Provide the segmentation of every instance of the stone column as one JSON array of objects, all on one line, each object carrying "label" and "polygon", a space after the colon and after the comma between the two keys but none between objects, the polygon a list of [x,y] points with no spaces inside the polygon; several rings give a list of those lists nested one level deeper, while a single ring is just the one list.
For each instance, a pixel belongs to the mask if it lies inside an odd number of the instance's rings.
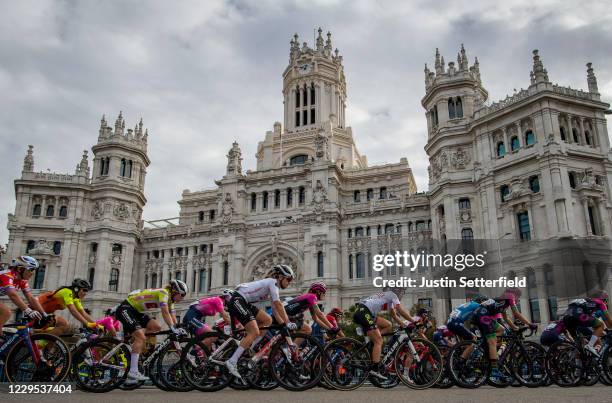
[{"label": "stone column", "polygon": [[579,137],[581,145],[586,145],[586,141],[584,133],[584,120],[581,116],[579,119]]},{"label": "stone column", "polygon": [[583,207],[584,216],[586,227],[587,236],[589,236],[593,235],[593,230],[590,223],[588,209],[588,198],[584,196],[581,200]]},{"label": "stone column", "polygon": [[193,256],[191,259],[187,258],[186,270],[187,272],[185,276],[185,281],[190,291],[189,295],[194,295],[195,293],[195,287],[193,282],[194,278],[193,263]]},{"label": "stone column", "polygon": [[601,234],[599,235],[609,235],[608,233],[608,229],[607,222],[608,220],[606,208],[602,198],[598,198],[596,201],[599,215],[599,219]]},{"label": "stone column", "polygon": [[550,319],[548,303],[547,284],[546,284],[544,267],[539,267],[534,269],[536,279],[537,295],[540,312],[540,322],[543,324],[549,323]]},{"label": "stone column", "polygon": [[256,212],[259,213],[263,211],[263,195],[261,192],[257,192],[259,193],[256,193]]},{"label": "stone column", "polygon": [[[515,122],[515,126],[517,131],[517,134],[519,142],[519,147],[522,148],[527,144],[524,142],[522,130],[520,120],[519,122]],[[535,126],[533,129],[535,134]]]}]

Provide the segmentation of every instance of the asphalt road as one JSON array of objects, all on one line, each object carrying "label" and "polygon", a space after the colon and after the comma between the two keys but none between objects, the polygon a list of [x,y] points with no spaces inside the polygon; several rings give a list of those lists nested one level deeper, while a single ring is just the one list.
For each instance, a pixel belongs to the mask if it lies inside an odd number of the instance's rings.
[{"label": "asphalt road", "polygon": [[161,403],[172,402],[183,403],[206,400],[225,403],[238,402],[244,403],[273,402],[277,403],[292,402],[330,403],[335,402],[349,403],[362,402],[382,402],[387,403],[413,401],[426,402],[446,402],[450,403],[463,402],[510,402],[514,403],[525,402],[533,403],[550,402],[558,403],[562,402],[585,403],[612,402],[612,387],[598,385],[590,387],[562,388],[554,386],[530,389],[524,387],[499,389],[486,386],[475,390],[461,389],[455,387],[443,390],[435,389],[416,391],[400,386],[390,390],[383,390],[368,386],[350,392],[330,391],[320,388],[313,389],[305,392],[291,392],[280,389],[266,392],[256,391],[236,391],[227,389],[209,394],[197,392],[179,393],[170,393],[151,388],[128,392],[119,390],[103,394],[95,394],[80,392],[75,392],[69,395],[14,395],[0,394],[0,402],[16,401],[23,402],[42,402],[48,403],[59,402],[118,403]]}]

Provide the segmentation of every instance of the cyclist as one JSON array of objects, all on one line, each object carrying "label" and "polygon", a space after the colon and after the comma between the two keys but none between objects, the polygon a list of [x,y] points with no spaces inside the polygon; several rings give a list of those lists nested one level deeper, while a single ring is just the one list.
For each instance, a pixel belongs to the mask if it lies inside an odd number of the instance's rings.
[{"label": "cyclist", "polygon": [[[67,308],[71,315],[85,327],[89,329],[97,329],[98,326],[89,314],[85,310],[81,301],[92,287],[87,280],[75,278],[70,286],[61,287],[54,291],[43,293],[38,296],[38,300],[46,313],[50,314]],[[55,328],[48,333],[55,335],[60,335],[68,333],[70,329],[68,321],[60,316],[56,316],[56,321]]]},{"label": "cyclist", "polygon": [[[587,327],[592,328],[593,332],[585,348],[595,355],[600,355],[595,348],[595,345],[604,333],[604,320],[607,327],[612,327],[612,321],[607,306],[609,297],[607,292],[601,290],[596,292],[589,298],[583,298],[570,301],[568,308],[563,318],[563,322],[567,329],[573,334],[578,327]],[[602,319],[597,318],[599,315]]]},{"label": "cyclist", "polygon": [[[382,334],[392,332],[392,323],[378,315],[381,311],[388,311],[393,319],[403,327],[408,327],[414,320],[406,309],[401,306],[400,301],[404,294],[405,289],[400,287],[392,287],[384,291],[361,300],[356,304],[356,308],[353,317],[353,321],[361,327],[373,343],[372,356],[372,362],[370,367],[369,374],[382,380],[387,380],[386,376],[381,373],[385,371],[380,362],[383,341]],[[401,315],[405,320],[401,319]]]},{"label": "cyclist", "polygon": [[106,309],[104,318],[97,320],[95,323],[103,327],[108,334],[113,337],[116,337],[117,333],[120,328],[120,322],[116,319],[115,314],[115,309]]},{"label": "cyclist", "polygon": [[478,327],[481,333],[487,340],[491,370],[491,378],[498,381],[502,375],[498,368],[497,341],[497,336],[503,335],[504,327],[496,320],[501,317],[513,331],[519,329],[506,315],[507,308],[511,309],[513,317],[518,319],[532,329],[537,329],[537,325],[533,324],[519,312],[517,307],[516,302],[523,292],[518,288],[515,287],[511,288],[507,288],[500,297],[483,301],[480,306],[474,313],[473,321]]},{"label": "cyclist", "polygon": [[184,327],[195,329],[194,334],[198,336],[205,332],[211,331],[210,327],[203,323],[206,317],[219,314],[226,323],[230,323],[230,318],[228,313],[224,309],[224,299],[229,299],[230,295],[229,294],[230,290],[224,290],[222,295],[218,296],[203,298],[192,303],[185,314],[182,321]]},{"label": "cyclist", "polygon": [[433,326],[431,320],[431,311],[428,309],[423,307],[418,309],[415,316],[412,317],[416,325],[420,325],[422,327],[418,329],[418,336],[422,338],[426,338],[425,333],[429,328]]},{"label": "cyclist", "polygon": [[[338,324],[338,320],[343,316],[343,312],[340,308],[334,307],[326,316],[326,318],[333,327],[338,329],[338,332],[335,334],[339,337],[345,337],[343,332],[340,328]],[[318,323],[314,323],[312,327],[312,331],[311,335],[315,337],[319,342],[323,343],[325,342],[324,331],[323,333],[324,328],[319,325]]]},{"label": "cyclist", "polygon": [[313,282],[310,286],[307,292],[286,302],[285,309],[290,321],[296,324],[300,331],[307,334],[311,334],[312,330],[310,326],[304,322],[304,312],[308,309],[314,322],[325,329],[335,333],[339,330],[337,326],[332,325],[320,309],[317,303],[324,300],[327,289],[325,282]]},{"label": "cyclist", "polygon": [[433,334],[432,338],[434,343],[438,346],[448,347],[452,347],[455,343],[453,340],[454,334],[448,329],[446,325],[441,326],[437,327]]},{"label": "cyclist", "polygon": [[474,295],[471,300],[455,308],[450,314],[446,325],[449,331],[456,335],[463,340],[476,340],[476,335],[465,326],[465,323],[470,323],[475,312],[480,306],[481,303],[489,298],[484,295]]},{"label": "cyclist", "polygon": [[138,365],[139,356],[142,352],[146,342],[146,333],[153,333],[161,330],[161,326],[155,319],[151,319],[145,312],[156,309],[160,309],[163,319],[173,333],[177,335],[187,335],[185,329],[177,328],[177,321],[174,309],[174,304],[182,301],[188,291],[188,287],[182,280],[171,280],[165,288],[137,290],[130,293],[117,309],[116,316],[121,323],[125,334],[131,334],[133,338],[130,366],[128,377],[133,381],[144,381],[149,378],[139,372]]},{"label": "cyclist", "polygon": [[[13,259],[12,263],[5,269],[0,271],[0,296],[5,295],[21,310],[26,317],[36,320],[40,320],[46,315],[42,307],[36,298],[32,295],[28,281],[32,276],[33,272],[39,267],[37,260],[32,257],[24,255]],[[10,319],[11,311],[5,304],[0,303],[0,336],[3,336],[3,325]],[[28,306],[18,295],[17,290],[21,290],[26,299],[34,309]]]},{"label": "cyclist", "polygon": [[243,379],[237,369],[237,363],[244,351],[263,338],[262,332],[258,328],[268,326],[272,323],[272,318],[264,311],[256,307],[253,303],[271,299],[274,318],[279,324],[284,325],[284,332],[297,329],[297,324],[290,322],[279,295],[279,289],[286,289],[295,276],[291,267],[284,264],[279,264],[272,267],[264,279],[238,285],[232,293],[227,306],[232,319],[237,319],[246,330],[246,334],[235,351],[225,364],[230,373],[239,379]]}]

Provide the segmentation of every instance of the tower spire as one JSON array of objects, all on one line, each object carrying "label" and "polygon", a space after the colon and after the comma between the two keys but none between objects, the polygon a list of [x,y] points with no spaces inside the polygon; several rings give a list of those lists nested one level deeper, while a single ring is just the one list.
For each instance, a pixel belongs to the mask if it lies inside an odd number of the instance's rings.
[{"label": "tower spire", "polygon": [[324,50],[324,40],[322,36],[322,31],[321,27],[319,27],[317,33],[318,31],[318,35],[316,39],[316,48],[317,52],[323,52]]},{"label": "tower spire", "polygon": [[594,69],[592,67],[592,63],[590,62],[586,64],[587,68],[587,80],[589,92],[592,93],[599,94],[598,89],[597,79],[594,73]]},{"label": "tower spire", "polygon": [[434,64],[436,74],[440,74],[442,71],[441,67],[441,63],[439,50],[440,49],[436,48],[435,59],[435,66]]},{"label": "tower spire", "polygon": [[546,69],[545,70],[537,49],[533,50],[533,67],[532,71],[533,75],[533,83],[537,84],[538,83],[544,83],[548,82],[548,75]]},{"label": "tower spire", "polygon": [[28,149],[25,158],[24,156],[23,172],[33,172],[34,170],[33,145],[28,145]]}]

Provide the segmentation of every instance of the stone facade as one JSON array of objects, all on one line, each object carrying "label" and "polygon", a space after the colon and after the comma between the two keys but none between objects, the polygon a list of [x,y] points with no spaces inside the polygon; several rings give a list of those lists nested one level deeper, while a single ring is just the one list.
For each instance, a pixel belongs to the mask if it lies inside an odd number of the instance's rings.
[{"label": "stone facade", "polygon": [[[210,190],[182,192],[178,217],[144,223],[140,218],[146,202],[143,191],[148,158],[146,150],[148,135],[140,123],[128,131],[120,113],[113,130],[103,117],[97,144],[93,147],[94,163],[90,173],[86,151],[73,176],[34,172],[34,157],[31,145],[24,161],[23,176],[15,181],[16,209],[9,217],[10,236],[7,257],[27,252],[41,259],[47,268],[35,281],[37,288],[51,289],[70,282],[75,276],[93,279],[95,289],[86,301],[96,314],[122,299],[131,289],[161,286],[173,278],[184,279],[191,288],[187,301],[259,277],[275,262],[291,263],[297,273],[297,282],[285,294],[296,294],[314,280],[324,280],[329,287],[326,309],[336,306],[347,308],[371,290],[373,254],[428,248],[432,240],[471,239],[517,239],[530,246],[534,241],[566,238],[608,240],[612,225],[611,198],[612,164],[605,116],[609,106],[601,101],[591,64],[587,72],[588,92],[553,85],[538,54],[534,51],[530,86],[497,103],[487,104],[488,94],[481,81],[478,59],[470,66],[462,45],[456,65],[436,53],[435,72],[425,67],[426,92],[422,102],[428,122],[429,190],[418,194],[406,157],[393,164],[369,166],[366,156],[358,151],[351,128],[346,126],[345,111],[347,95],[342,56],[332,46],[331,35],[320,32],[313,49],[296,36],[291,41],[289,64],[283,73],[284,122],[276,122],[257,147],[257,170],[243,172],[240,146],[233,142],[227,156],[226,174]],[[520,305],[533,316],[535,300],[540,321],[548,321],[551,301],[543,295],[545,267],[534,267],[532,259],[538,248],[504,263],[507,272],[535,277],[533,288]],[[409,293],[403,301],[409,306],[416,303],[430,304],[440,317],[449,313],[451,299],[437,298],[432,289]],[[610,278],[600,278],[599,283],[610,289]]]}]

